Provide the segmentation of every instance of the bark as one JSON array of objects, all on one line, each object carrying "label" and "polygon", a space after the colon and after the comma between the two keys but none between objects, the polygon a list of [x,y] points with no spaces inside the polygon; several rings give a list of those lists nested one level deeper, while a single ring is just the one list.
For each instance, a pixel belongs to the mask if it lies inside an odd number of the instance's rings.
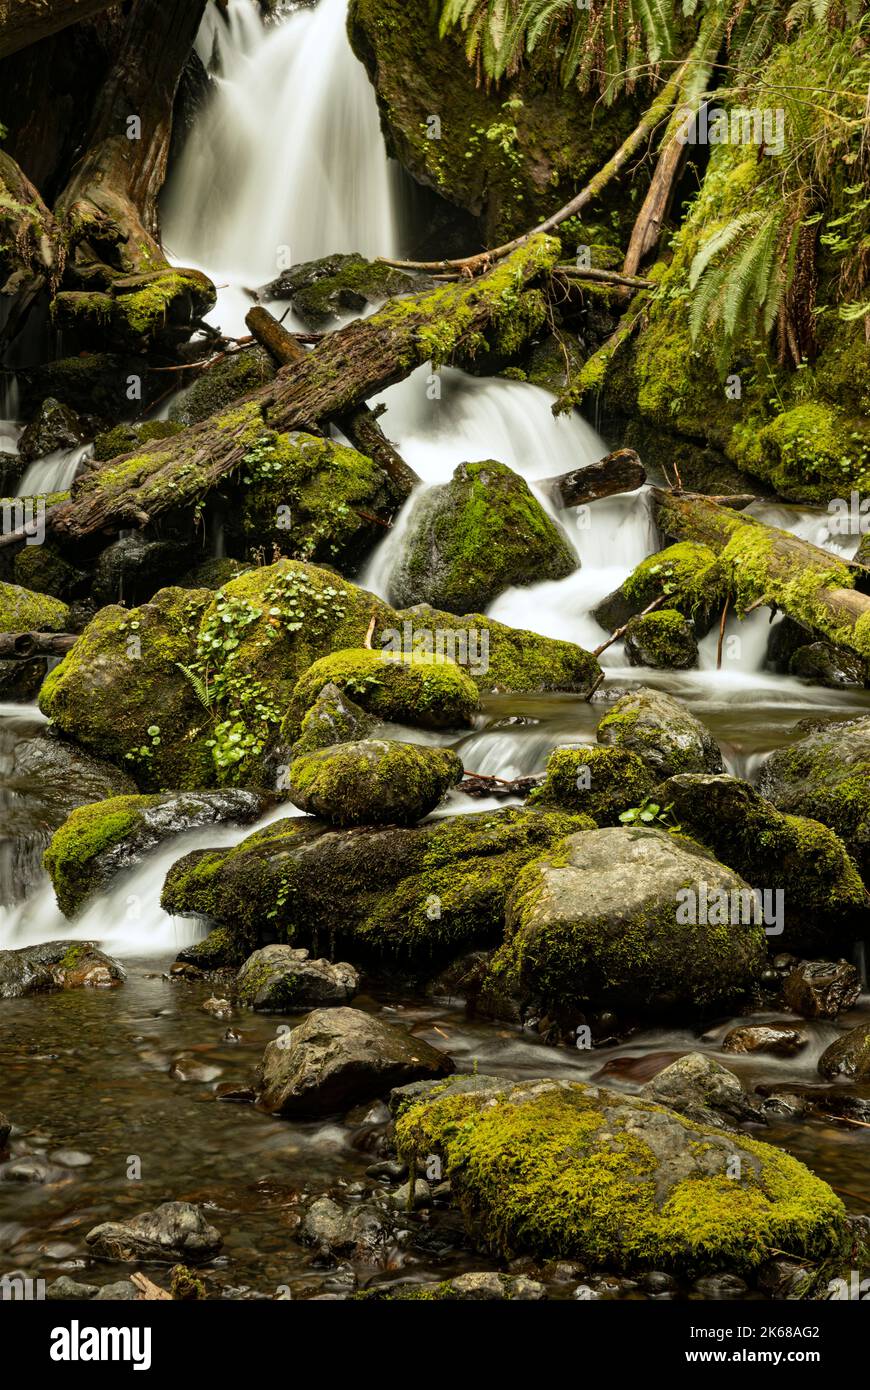
[{"label": "bark", "polygon": [[81,336],[127,348],[153,342],[170,344],[189,337],[196,322],[215,302],[214,288],[202,272],[170,268],[158,243],[157,199],[165,179],[175,94],[203,13],[204,0],[135,0],[111,71],[99,95],[85,152],[55,209],[72,249],[66,289],[55,299],[54,316],[58,325],[76,330]]},{"label": "bark", "polygon": [[642,486],[646,480],[646,472],[637,453],[628,447],[613,452],[595,463],[543,481],[540,485],[546,489],[558,504],[565,507],[573,507],[616,494],[633,491]]},{"label": "bark", "polygon": [[31,306],[44,289],[56,287],[64,266],[64,246],[54,219],[44,204],[37,190],[13,160],[0,149],[0,305],[5,301],[7,312],[0,311],[0,341],[12,339]]},{"label": "bark", "polygon": [[581,280],[634,289],[653,288],[655,282],[637,276],[632,272],[624,271],[620,273],[593,267],[579,267],[569,264],[559,264],[555,269],[567,278]]},{"label": "bark", "polygon": [[653,496],[657,522],[661,531],[672,541],[693,541],[707,545],[716,553],[739,614],[766,603],[777,606],[796,621],[866,660],[870,657],[870,597],[852,588],[853,573],[829,552],[738,512],[718,505],[706,497],[693,494],[669,493],[655,488]]},{"label": "bark", "polygon": [[372,395],[401,380],[426,362],[460,359],[464,350],[479,349],[486,333],[516,332],[528,322],[521,308],[525,286],[553,269],[559,246],[549,238],[536,238],[484,277],[391,301],[372,317],[353,322],[328,337],[303,359],[281,369],[274,380],[225,412],[164,441],[150,442],[144,455],[131,454],[90,471],[74,485],[72,499],[46,516],[49,530],[74,539],[127,526],[141,526],[165,511],[197,502],[238,467],[251,445],[252,430],[266,427],[276,431],[317,430],[352,415]]},{"label": "bark", "polygon": [[0,59],[19,51],[76,23],[93,17],[113,7],[118,0],[0,0]]},{"label": "bark", "polygon": [[[401,500],[405,500],[421,481],[418,476],[405,462],[382,432],[377,422],[376,414],[364,404],[354,411],[341,417],[336,423],[353,447],[379,464],[390,479]],[[258,306],[251,309],[246,317],[246,325],[254,337],[268,350],[279,365],[289,365],[303,361],[307,354],[294,337],[264,308]]]},{"label": "bark", "polygon": [[26,632],[14,634],[5,633],[0,635],[0,659],[9,660],[28,660],[38,656],[64,655],[78,640],[74,634],[67,634],[36,632]]}]

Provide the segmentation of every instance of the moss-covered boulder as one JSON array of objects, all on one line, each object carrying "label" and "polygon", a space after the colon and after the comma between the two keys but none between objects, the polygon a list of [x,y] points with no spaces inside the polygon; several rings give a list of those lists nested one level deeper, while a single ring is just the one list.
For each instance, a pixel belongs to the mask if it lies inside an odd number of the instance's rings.
[{"label": "moss-covered boulder", "polygon": [[334,963],[327,960],[310,960],[308,951],[274,943],[253,953],[243,964],[236,978],[234,993],[239,1002],[259,1012],[289,1013],[312,1008],[346,1005],[359,990],[359,975],[347,962]]},{"label": "moss-covered boulder", "polygon": [[277,369],[270,355],[262,346],[256,344],[225,356],[205,371],[198,373],[193,383],[173,401],[169,411],[170,421],[182,427],[187,427],[206,419],[274,378]]},{"label": "moss-covered boulder", "polygon": [[365,739],[378,722],[333,682],[326,682],[314,702],[303,717],[299,737],[289,750],[293,758],[338,744],[349,743]]},{"label": "moss-covered boulder", "polygon": [[450,483],[427,490],[414,505],[400,562],[390,579],[390,597],[399,606],[427,603],[459,614],[487,607],[498,595],[511,586],[564,578],[578,567],[578,560],[561,528],[552,521],[523,478],[504,464],[491,461],[459,464]]},{"label": "moss-covered boulder", "polygon": [[749,784],[729,775],[684,774],[670,778],[656,790],[656,801],[673,806],[673,815],[686,833],[698,839],[756,889],[781,894],[782,913],[765,927],[778,949],[802,951],[844,949],[870,925],[870,911],[861,878],[841,839],[828,827],[815,820],[781,813]]},{"label": "moss-covered boulder", "polygon": [[13,563],[13,576],[16,584],[36,593],[45,594],[64,601],[82,597],[87,591],[90,581],[89,574],[72,563],[47,541],[37,545],[25,545],[18,550]]},{"label": "moss-covered boulder", "polygon": [[463,777],[462,760],[451,750],[370,738],[359,742],[343,743],[295,758],[289,772],[288,798],[304,811],[336,826],[388,824],[407,825],[416,823],[437,806],[451,786]]},{"label": "moss-covered boulder", "polygon": [[499,944],[503,933],[505,900],[523,866],[570,832],[593,826],[588,816],[526,808],[511,808],[494,812],[446,817],[418,827],[358,828],[348,831],[328,830],[294,816],[267,825],[230,850],[197,851],[179,860],[168,873],[161,902],[174,915],[204,915],[230,930],[249,952],[270,939],[308,947],[314,952],[339,950],[352,961],[373,960],[401,965],[425,979],[466,949]]},{"label": "moss-covered boulder", "polygon": [[14,584],[0,583],[0,631],[7,633],[17,633],[31,631],[62,632],[70,629],[70,612],[67,604],[44,593],[38,593]]},{"label": "moss-covered boulder", "polygon": [[383,263],[368,261],[357,253],[331,255],[312,262],[303,263],[282,272],[279,277],[260,290],[259,298],[263,300],[290,300],[296,313],[307,326],[318,329],[334,324],[350,313],[359,313],[369,305],[420,288],[419,278]]},{"label": "moss-covered boulder", "polygon": [[684,670],[696,667],[698,660],[698,645],[692,625],[682,614],[673,609],[662,609],[646,615],[634,617],[629,621],[625,634],[625,649],[630,665],[666,669]]},{"label": "moss-covered boulder", "polygon": [[175,420],[153,420],[140,423],[124,423],[97,435],[94,444],[94,459],[98,462],[105,462],[120,456],[140,449],[150,442],[170,437],[185,427]]},{"label": "moss-covered boulder", "polygon": [[88,438],[86,428],[74,410],[53,398],[49,397],[42,401],[34,419],[25,427],[18,441],[18,453],[25,463],[33,462],[59,450],[71,450],[82,445]]},{"label": "moss-covered boulder", "polygon": [[637,754],[619,747],[582,746],[573,748],[558,748],[549,756],[543,783],[530,794],[529,804],[557,807],[588,814],[599,825],[617,824],[621,813],[639,805],[651,791],[655,780],[648,766]]},{"label": "moss-covered boulder", "polygon": [[204,937],[178,952],[177,960],[180,964],[191,966],[204,972],[216,971],[240,966],[245,960],[247,953],[246,947],[236,934],[224,927],[215,927]]},{"label": "moss-covered boulder", "polygon": [[642,687],[621,697],[599,723],[597,731],[598,743],[608,747],[618,747],[636,753],[657,775],[665,777],[684,772],[724,772],[720,750],[709,732],[681,702],[661,691]]},{"label": "moss-covered boulder", "polygon": [[870,716],[854,720],[834,722],[810,729],[800,740],[773,752],[761,768],[760,791],[782,811],[819,820],[837,832],[856,862],[866,885],[870,883]]},{"label": "moss-covered boulder", "polygon": [[477,688],[468,674],[453,661],[426,653],[394,653],[385,649],[354,648],[335,652],[313,664],[296,685],[282,730],[286,736],[300,727],[302,712],[308,710],[325,684],[331,683],[350,695],[363,709],[383,720],[431,729],[469,727],[478,704]]},{"label": "moss-covered boulder", "polygon": [[[656,829],[631,826],[574,833],[529,864],[519,876],[506,905],[506,943],[494,958],[489,972],[493,986],[563,1010],[590,1005],[633,1010],[650,1015],[666,1014],[677,1008],[702,1009],[750,997],[766,961],[764,929],[752,921],[730,923],[732,894],[740,906],[747,884],[694,841]],[[717,914],[703,910],[702,888],[708,901],[721,896],[729,912]],[[695,893],[695,911],[687,893]]]},{"label": "moss-covered boulder", "polygon": [[102,890],[115,875],[134,866],[161,843],[190,829],[227,822],[247,824],[265,811],[265,800],[247,791],[230,789],[197,794],[138,796],[120,796],[77,808],[54,834],[43,859],[52,881],[58,905],[65,915],[72,918],[93,895]]},{"label": "moss-covered boulder", "polygon": [[750,1272],[766,1261],[772,1248],[800,1258],[818,1259],[836,1253],[844,1242],[844,1207],[832,1189],[797,1160],[775,1147],[698,1123],[648,1101],[568,1080],[503,1081],[460,1077],[405,1100],[397,1093],[397,1143],[404,1156],[439,1155],[453,1195],[475,1243],[505,1258],[520,1255],[578,1260],[589,1266],[621,1271],[668,1269],[691,1276],[711,1271]]},{"label": "moss-covered boulder", "polygon": [[715,553],[707,546],[691,542],[680,542],[653,554],[640,563],[617,590],[601,601],[593,611],[596,619],[606,631],[612,632],[643,612],[649,605],[664,596],[668,597],[669,607],[692,619],[697,633],[702,635],[708,630],[725,596]]},{"label": "moss-covered boulder", "polygon": [[95,942],[61,940],[19,949],[0,951],[0,1000],[21,998],[29,995],[84,988],[112,988],[121,985],[126,978],[126,971],[118,962],[103,953]]}]

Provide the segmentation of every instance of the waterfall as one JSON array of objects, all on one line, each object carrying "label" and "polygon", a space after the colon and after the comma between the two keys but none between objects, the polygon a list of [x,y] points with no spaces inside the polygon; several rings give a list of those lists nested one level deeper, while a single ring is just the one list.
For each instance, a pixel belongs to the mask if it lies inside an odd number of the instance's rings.
[{"label": "waterfall", "polygon": [[243,292],[274,279],[282,269],[335,252],[358,252],[369,257],[397,254],[396,166],[387,161],[374,94],[364,68],[351,51],[346,32],[347,0],[321,0],[317,7],[298,10],[276,25],[263,27],[255,0],[229,0],[229,26],[210,7],[197,44],[205,64],[215,69],[209,108],[202,113],[169,182],[163,209],[164,242],[175,260],[204,269],[224,288],[217,318],[224,330],[238,330],[250,301]]},{"label": "waterfall", "polygon": [[92,456],[93,446],[89,444],[71,449],[55,451],[32,463],[25,470],[18,485],[17,491],[19,496],[25,497],[64,491],[68,490],[76,476],[83,461]]}]

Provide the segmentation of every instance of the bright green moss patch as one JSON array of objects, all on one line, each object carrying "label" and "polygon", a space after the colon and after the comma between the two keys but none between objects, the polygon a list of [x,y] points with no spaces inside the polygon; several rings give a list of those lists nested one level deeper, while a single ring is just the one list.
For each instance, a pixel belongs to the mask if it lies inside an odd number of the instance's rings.
[{"label": "bright green moss patch", "polygon": [[616,824],[621,812],[638,805],[652,789],[654,779],[642,759],[632,752],[619,748],[586,746],[577,748],[558,748],[549,756],[544,783],[529,796],[529,804],[559,807],[588,814],[599,825]]},{"label": "bright green moss patch", "polygon": [[66,604],[43,593],[36,593],[14,584],[0,583],[0,631],[7,633],[16,633],[32,631],[62,632],[70,629],[70,613]]},{"label": "bright green moss patch", "polygon": [[578,1259],[594,1267],[618,1270],[669,1269],[692,1276],[712,1270],[751,1272],[775,1252],[816,1259],[835,1252],[843,1241],[844,1207],[832,1190],[797,1160],[768,1144],[697,1125],[653,1104],[577,1083],[542,1081],[462,1094],[437,1093],[406,1108],[397,1120],[397,1145],[406,1158],[438,1153],[468,1227],[478,1244],[506,1258],[528,1252],[540,1258]]},{"label": "bright green moss patch", "polygon": [[478,693],[474,682],[455,662],[425,653],[408,654],[358,648],[334,653],[314,663],[294,689],[291,706],[282,728],[284,735],[295,734],[301,721],[301,714],[313,704],[323,686],[331,682],[370,713],[384,720],[427,728],[449,728],[468,727],[478,703]]},{"label": "bright green moss patch", "polygon": [[90,865],[94,858],[113,845],[126,839],[139,822],[142,810],[158,802],[156,797],[121,796],[77,808],[55,833],[44,855],[44,865],[51,877],[59,907],[67,918],[73,918],[95,887]]}]

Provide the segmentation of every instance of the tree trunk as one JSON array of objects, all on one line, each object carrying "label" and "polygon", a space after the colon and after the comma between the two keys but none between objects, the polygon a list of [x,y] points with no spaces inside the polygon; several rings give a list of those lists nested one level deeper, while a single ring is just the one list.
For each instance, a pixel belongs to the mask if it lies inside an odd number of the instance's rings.
[{"label": "tree trunk", "polygon": [[279,432],[322,429],[329,421],[345,419],[374,394],[397,382],[428,361],[462,360],[462,353],[485,350],[485,334],[525,326],[532,332],[536,319],[524,312],[523,296],[528,283],[552,271],[559,245],[549,237],[535,238],[486,276],[391,301],[372,317],[354,321],[323,340],[313,351],[279,371],[277,378],[224,412],[166,440],[150,442],[144,455],[131,454],[90,471],[74,485],[72,499],[46,516],[50,531],[75,539],[106,530],[143,525],[164,511],[196,503],[238,466],[264,428]]},{"label": "tree trunk", "polygon": [[0,659],[9,660],[29,660],[37,656],[64,655],[78,640],[74,634],[67,634],[36,632],[0,634]]},{"label": "tree trunk", "polygon": [[5,300],[6,312],[0,311],[0,342],[14,338],[21,321],[35,299],[45,288],[54,289],[64,269],[64,249],[57,225],[36,189],[13,160],[0,149],[0,306]]},{"label": "tree trunk", "polygon": [[540,486],[546,489],[558,504],[565,507],[573,507],[616,494],[634,491],[646,482],[646,472],[637,453],[629,447],[615,451],[593,464],[585,466],[562,475],[543,480]]},{"label": "tree trunk", "polygon": [[52,311],[59,326],[73,330],[85,345],[137,348],[152,343],[170,345],[189,337],[197,320],[215,304],[214,286],[200,271],[170,268],[158,243],[157,199],[165,179],[174,97],[203,13],[204,0],[135,0],[113,68],[103,87],[93,117],[87,148],[55,209],[68,237],[72,251],[67,277],[70,287],[56,297]]},{"label": "tree trunk", "polygon": [[0,0],[0,59],[21,50],[74,24],[92,17],[113,7],[118,0]]},{"label": "tree trunk", "polygon": [[738,614],[766,602],[777,606],[796,621],[866,660],[870,659],[870,596],[854,591],[852,571],[829,552],[736,511],[724,508],[707,498],[693,494],[669,493],[655,488],[653,495],[658,527],[671,540],[696,542],[707,545],[718,555],[718,564],[735,600]]}]

